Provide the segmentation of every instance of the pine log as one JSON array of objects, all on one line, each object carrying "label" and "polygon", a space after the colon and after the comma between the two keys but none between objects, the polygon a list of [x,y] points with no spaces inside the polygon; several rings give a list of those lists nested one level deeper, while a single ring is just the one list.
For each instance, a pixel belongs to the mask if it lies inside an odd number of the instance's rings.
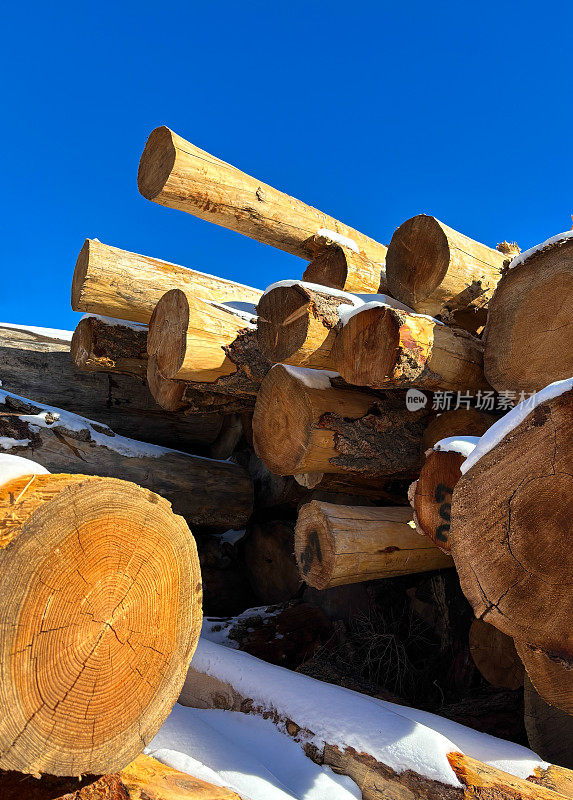
[{"label": "pine log", "polygon": [[488,381],[498,391],[508,390],[534,392],[557,380],[568,378],[573,374],[573,238],[566,238],[529,251],[516,259],[515,266],[507,270],[498,285],[489,305],[487,325],[484,334],[485,345],[484,366]]},{"label": "pine log", "polygon": [[40,779],[17,772],[0,772],[0,797],[4,800],[242,800],[237,794],[223,787],[216,786],[165,765],[150,756],[140,755],[118,773],[108,774],[93,780],[84,776],[80,779],[44,776]]},{"label": "pine log", "polygon": [[460,390],[471,392],[488,388],[483,372],[483,344],[463,329],[453,329],[426,316],[412,314],[380,304],[354,313],[338,333],[331,350],[332,367],[349,383],[374,388],[406,388]]},{"label": "pine log", "polygon": [[172,413],[167,414],[154,400],[143,378],[129,375],[79,371],[70,359],[71,332],[66,332],[68,339],[64,340],[14,326],[10,328],[0,327],[0,377],[3,388],[20,395],[41,397],[45,403],[80,414],[112,427],[117,434],[135,438],[142,436],[150,443],[196,452],[215,442],[221,430],[222,416],[211,412],[215,409],[204,403],[192,407],[198,414],[188,417]]},{"label": "pine log", "polygon": [[143,196],[157,203],[186,212],[303,258],[308,258],[307,240],[319,232],[336,238],[337,234],[352,239],[360,251],[373,261],[384,263],[386,247],[352,228],[290,196],[263,183],[193,145],[162,125],[151,132],[140,160],[138,175],[138,187]]},{"label": "pine log", "polygon": [[409,496],[410,503],[414,512],[413,519],[418,533],[425,535],[446,554],[451,551],[450,531],[451,525],[451,503],[454,489],[461,477],[460,468],[466,457],[458,452],[443,450],[432,450],[427,453],[425,462],[421,469],[419,479],[411,485]]},{"label": "pine log", "polygon": [[456,315],[461,312],[462,316],[457,322],[466,329],[475,331],[485,323],[487,305],[499,280],[504,262],[508,260],[507,255],[477,242],[445,225],[433,217],[422,214],[407,220],[395,231],[388,249],[386,264],[387,283],[391,294],[418,312],[438,317],[444,321],[456,323]]},{"label": "pine log", "polygon": [[418,536],[413,527],[411,510],[403,507],[387,508],[354,507],[314,501],[301,507],[295,531],[295,553],[301,577],[308,585],[321,590],[334,586],[428,571],[453,566],[452,560],[427,540]]},{"label": "pine log", "polygon": [[363,294],[375,294],[387,292],[385,269],[383,265],[372,261],[363,254],[323,235],[316,235],[307,242],[307,248],[313,252],[313,257],[306,269],[303,276],[304,281],[354,293]]},{"label": "pine log", "polygon": [[[184,520],[173,514],[169,503],[154,493],[125,481],[81,475],[25,475],[0,485],[0,573],[3,577],[0,599],[0,668],[3,677],[0,683],[0,764],[3,769],[35,774],[71,775],[111,773],[133,759],[160,729],[178,695],[199,637],[201,621],[201,578],[194,540]],[[161,602],[156,602],[160,586]]]},{"label": "pine log", "polygon": [[551,652],[516,639],[515,644],[518,655],[522,661],[528,676],[534,688],[546,702],[570,715],[573,715],[573,659],[569,653],[558,652]]},{"label": "pine log", "polygon": [[[516,778],[470,757],[473,748],[481,750],[480,738],[495,762],[497,752],[508,744],[428,713],[382,701],[262,662],[247,654],[204,641],[202,637],[179,700],[181,704],[198,708],[219,708],[259,715],[270,720],[302,745],[307,756],[316,761],[331,766],[337,773],[348,775],[360,786],[364,800],[415,800],[463,800],[464,796],[490,800],[513,800],[517,798],[559,800],[566,796],[543,789],[544,776],[536,778],[538,785]],[[470,770],[488,773],[492,791],[467,796],[455,777],[468,776],[467,784],[471,786]],[[524,758],[536,763],[535,753],[512,744],[514,764],[517,770]],[[523,796],[512,793],[513,787],[524,787],[533,791]],[[447,764],[448,753],[453,768],[450,777],[441,765]],[[466,756],[456,752],[462,746],[471,752]],[[402,765],[398,768],[392,768],[398,758]],[[345,735],[352,739],[352,743],[344,744]]]},{"label": "pine log", "polygon": [[95,315],[85,315],[77,325],[72,338],[70,351],[71,359],[78,369],[90,372],[98,372],[117,373],[145,377],[147,370],[147,326]]},{"label": "pine log", "polygon": [[303,585],[294,555],[294,523],[286,520],[253,521],[248,527],[244,547],[244,559],[251,587],[262,603],[276,603],[287,602],[295,597]]},{"label": "pine log", "polygon": [[558,699],[546,697],[543,677],[536,682],[532,669],[543,676],[555,662],[573,663],[573,639],[570,621],[573,613],[573,598],[569,587],[572,568],[569,541],[573,487],[573,389],[538,405],[465,473],[455,487],[452,504],[452,553],[464,592],[478,617],[494,625],[519,643],[526,643],[544,652],[547,657],[547,665],[531,651],[526,667],[538,692],[549,701],[559,705]]},{"label": "pine log", "polygon": [[252,508],[252,483],[246,472],[236,464],[199,457],[118,436],[108,427],[68,412],[0,391],[3,410],[0,414],[0,436],[7,437],[1,442],[5,452],[28,457],[43,463],[50,471],[102,475],[130,480],[164,496],[173,504],[175,512],[181,514],[191,524],[233,527],[240,527],[246,523]]},{"label": "pine log", "polygon": [[524,671],[522,662],[519,658],[512,638],[503,633],[493,626],[481,620],[475,619],[472,623],[469,633],[469,646],[473,661],[482,675],[492,686],[514,690],[523,685],[524,679]]},{"label": "pine log", "polygon": [[337,332],[340,328],[339,306],[352,307],[359,301],[350,295],[331,294],[326,287],[311,284],[294,282],[290,285],[270,286],[263,295],[258,304],[257,336],[260,349],[271,362],[320,369],[334,369],[330,354]]},{"label": "pine log", "polygon": [[424,453],[442,439],[458,436],[466,436],[481,437],[496,421],[499,417],[471,408],[461,408],[443,412],[433,419],[425,429],[422,441],[422,448]]},{"label": "pine log", "polygon": [[[566,768],[573,769],[573,716],[547,703],[536,691],[527,675],[525,675],[524,686],[524,720],[528,741],[531,748],[547,761],[557,763]],[[562,786],[562,776],[558,774],[553,774],[554,781],[553,785],[545,784],[557,791],[565,792]],[[570,773],[569,786],[570,796],[573,797],[573,773]],[[554,772],[555,768],[550,767],[549,771]]]},{"label": "pine log", "polygon": [[276,364],[263,381],[257,398],[253,420],[253,435],[255,451],[273,473],[280,475],[295,475],[301,473],[362,473],[372,476],[382,476],[414,474],[421,466],[420,445],[424,424],[424,412],[407,412],[403,397],[391,395],[381,397],[353,390],[333,388],[327,372],[303,369]]},{"label": "pine log", "polygon": [[199,297],[221,303],[233,301],[256,303],[261,295],[259,290],[153,258],[125,251],[102,243],[97,240],[86,239],[78,257],[73,275],[71,301],[73,310],[93,313],[114,318],[147,324],[157,303],[163,294],[174,288],[185,289]]}]

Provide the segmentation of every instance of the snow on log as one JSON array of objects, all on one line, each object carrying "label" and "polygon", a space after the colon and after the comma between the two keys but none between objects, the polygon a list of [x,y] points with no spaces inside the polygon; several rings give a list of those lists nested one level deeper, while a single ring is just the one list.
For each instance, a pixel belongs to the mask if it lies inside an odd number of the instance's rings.
[{"label": "snow on log", "polygon": [[469,636],[469,649],[474,662],[483,677],[492,685],[499,688],[514,690],[522,686],[524,681],[524,672],[523,665],[518,655],[512,638],[504,634],[495,627],[479,619],[474,619],[470,627]]},{"label": "snow on log", "polygon": [[147,324],[157,303],[163,294],[174,288],[185,289],[199,297],[221,303],[232,301],[257,302],[261,294],[260,290],[153,258],[125,251],[102,243],[97,240],[86,239],[77,259],[72,282],[71,302],[73,310],[94,313],[109,317]]},{"label": "snow on log", "polygon": [[122,480],[70,474],[34,475],[27,474],[0,485],[0,631],[0,707],[0,765],[4,770],[57,775],[100,774],[117,770],[135,757],[160,728],[178,695],[199,636],[201,620],[201,577],[194,539],[183,519],[172,512],[170,504],[158,495]]},{"label": "snow on log", "polygon": [[313,256],[303,275],[304,281],[350,292],[374,294],[387,292],[385,269],[383,265],[372,261],[354,248],[331,238],[326,233],[317,234],[306,242],[307,249],[312,252]]},{"label": "snow on log", "polygon": [[573,613],[573,596],[570,590],[572,555],[569,541],[571,526],[571,499],[573,492],[573,379],[553,384],[516,407],[487,431],[461,467],[463,475],[454,489],[451,516],[451,550],[464,592],[478,618],[482,618],[513,638],[535,688],[549,702],[571,709],[571,679],[573,675],[573,640],[570,621]]},{"label": "snow on log", "polygon": [[441,440],[454,437],[480,437],[496,422],[499,417],[473,408],[460,407],[459,409],[453,409],[441,413],[431,421],[424,432],[422,443],[422,448],[424,452],[433,447]]},{"label": "snow on log", "polygon": [[453,329],[427,316],[410,313],[380,304],[368,304],[353,311],[336,337],[331,350],[330,364],[350,384],[375,388],[406,388],[460,390],[472,392],[488,388],[483,371],[483,344],[463,329]]},{"label": "snow on log", "polygon": [[450,533],[451,523],[451,502],[454,489],[461,476],[461,465],[477,445],[478,439],[474,437],[451,437],[434,444],[434,449],[428,451],[418,479],[410,486],[409,499],[414,513],[413,518],[416,530],[427,537],[444,552],[449,553],[451,549]]},{"label": "snow on log", "polygon": [[[386,264],[386,272],[389,291],[393,296],[412,307],[415,311],[432,315],[474,331],[485,323],[487,305],[499,280],[504,263],[508,258],[507,254],[483,245],[456,231],[431,216],[422,214],[407,220],[395,231],[388,249]],[[455,319],[462,312],[464,319]]]},{"label": "snow on log", "polygon": [[102,475],[130,480],[162,495],[173,504],[175,512],[181,514],[191,524],[239,527],[245,524],[252,510],[252,483],[245,470],[233,463],[200,457],[119,436],[106,426],[61,409],[47,406],[0,390],[0,445],[5,452],[37,459],[51,471]]},{"label": "snow on log", "polygon": [[428,540],[419,536],[414,529],[411,509],[404,507],[374,507],[350,506],[314,501],[301,507],[295,531],[295,553],[301,577],[308,585],[321,590],[335,586],[434,570],[454,566],[451,557],[443,553]]},{"label": "snow on log", "polygon": [[274,363],[287,363],[292,365],[320,369],[331,369],[330,352],[340,325],[339,307],[352,308],[362,304],[360,299],[348,293],[330,290],[324,286],[293,281],[283,281],[268,287],[258,303],[257,310],[258,316],[257,337],[262,353]]},{"label": "snow on log", "polygon": [[331,383],[332,373],[276,364],[263,380],[257,399],[253,419],[253,438],[255,451],[271,471],[279,475],[296,475],[302,473],[362,473],[373,476],[414,474],[419,467],[421,459],[420,448],[425,412],[407,412],[403,396],[389,395],[383,397],[352,390],[335,388]]},{"label": "snow on log", "polygon": [[71,359],[77,368],[89,372],[119,373],[145,377],[147,369],[147,325],[104,317],[93,314],[86,314],[77,325],[72,338],[70,351]]},{"label": "snow on log", "polygon": [[[243,652],[210,642],[201,637],[179,700],[181,704],[201,708],[217,708],[264,716],[301,745],[309,757],[353,778],[360,787],[364,800],[382,800],[385,796],[408,800],[419,797],[428,800],[463,800],[464,788],[448,758],[450,754],[461,752],[467,754],[459,763],[469,768],[469,758],[475,759],[496,770],[501,770],[521,780],[533,776],[536,769],[541,773],[550,766],[526,748],[470,729],[453,721],[432,714],[371,697],[263,662]],[[515,800],[515,796],[500,783],[499,800]],[[494,797],[483,793],[479,798]]]},{"label": "snow on log", "polygon": [[517,256],[503,275],[489,304],[488,319],[484,334],[485,347],[484,366],[487,379],[496,390],[537,391],[552,382],[570,377],[573,373],[573,238],[565,234]]},{"label": "snow on log", "polygon": [[341,235],[351,240],[355,247],[373,261],[384,263],[386,247],[343,223],[263,183],[190,143],[162,125],[151,132],[140,160],[138,175],[138,188],[143,196],[157,203],[186,212],[303,258],[309,258],[307,240],[319,232],[333,238]]},{"label": "snow on log", "polygon": [[[154,444],[186,450],[213,443],[221,430],[222,418],[209,403],[187,404],[196,412],[206,412],[190,416],[165,412],[154,400],[143,378],[130,375],[89,372],[76,369],[70,358],[70,341],[44,333],[40,334],[21,326],[8,327],[4,325],[0,329],[0,378],[4,389],[19,395],[40,396],[45,403],[83,415],[113,428],[116,433],[133,438],[144,435],[146,440]],[[104,324],[109,328],[116,324],[114,320]],[[136,330],[131,330],[130,335],[137,336]]]}]

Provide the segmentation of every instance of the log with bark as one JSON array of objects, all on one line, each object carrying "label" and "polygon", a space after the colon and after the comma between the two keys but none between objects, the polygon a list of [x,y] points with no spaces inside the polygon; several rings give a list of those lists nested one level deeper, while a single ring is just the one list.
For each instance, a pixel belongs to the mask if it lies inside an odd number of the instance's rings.
[{"label": "log with bark", "polygon": [[347,389],[334,388],[326,371],[310,370],[276,364],[263,381],[257,398],[253,420],[254,449],[271,471],[279,475],[295,475],[301,473],[363,473],[370,476],[414,475],[421,464],[420,444],[424,425],[425,412],[407,412],[403,395],[389,393],[384,397]]},{"label": "log with bark", "polygon": [[[181,704],[201,708],[220,708],[263,716],[271,721],[303,746],[308,757],[354,779],[361,789],[364,800],[380,800],[390,797],[400,800],[462,800],[465,796],[484,800],[513,800],[517,798],[559,800],[568,795],[545,790],[548,767],[526,748],[469,729],[431,714],[373,698],[262,662],[247,654],[201,639],[179,700]],[[502,761],[506,769],[514,769],[521,779],[471,757],[485,752],[494,763]],[[472,775],[481,772],[481,784],[491,788],[468,795],[463,786],[472,786]],[[564,775],[563,781],[567,781],[567,771],[553,768],[553,772]],[[514,787],[528,790],[529,794],[516,794]],[[535,779],[537,785],[527,781],[523,777]]]},{"label": "log with bark", "polygon": [[266,521],[253,521],[248,527],[244,547],[244,560],[251,587],[262,603],[279,603],[288,601],[295,597],[303,585],[294,554],[294,523],[288,520],[275,519]]},{"label": "log with bark", "polygon": [[71,300],[73,310],[93,313],[105,316],[147,324],[157,303],[163,294],[174,288],[185,289],[199,297],[221,303],[229,302],[256,303],[261,295],[259,290],[153,258],[125,251],[102,243],[97,240],[86,239],[78,257],[73,276]]},{"label": "log with bark", "polygon": [[473,660],[481,674],[492,686],[514,690],[523,685],[524,679],[524,670],[523,665],[518,655],[512,638],[503,633],[493,626],[481,620],[475,619],[472,623],[469,633],[469,647]]},{"label": "log with bark", "polygon": [[77,325],[71,341],[70,355],[73,362],[78,369],[90,372],[101,372],[126,374],[145,378],[147,370],[147,341],[148,329],[145,325],[86,313]]},{"label": "log with bark", "polygon": [[35,774],[71,775],[111,773],[133,759],[160,729],[178,695],[199,637],[201,621],[201,579],[195,542],[184,520],[172,513],[170,504],[157,494],[122,480],[67,474],[21,474],[0,485],[0,630],[0,707],[0,764],[3,769]]},{"label": "log with bark", "polygon": [[138,187],[143,196],[157,203],[186,212],[303,258],[308,258],[310,251],[306,243],[314,234],[321,233],[335,239],[341,235],[352,240],[357,248],[373,261],[383,263],[386,252],[385,246],[329,216],[261,182],[188,142],[163,125],[151,132],[140,160],[138,175]]},{"label": "log with bark", "polygon": [[385,269],[382,264],[372,261],[368,257],[354,249],[323,235],[314,235],[306,244],[308,249],[312,251],[313,257],[303,275],[304,281],[354,293],[363,294],[371,294],[386,293],[387,289]]},{"label": "log with bark", "polygon": [[573,596],[570,590],[572,566],[569,539],[573,490],[573,390],[569,381],[537,395],[536,405],[521,404],[489,430],[462,468],[465,473],[455,487],[452,504],[452,553],[464,592],[473,607],[475,614],[514,638],[520,656],[536,689],[547,701],[567,710],[572,705],[573,643],[571,624]]},{"label": "log with bark", "polygon": [[414,529],[411,509],[403,507],[388,507],[378,508],[340,505],[314,501],[301,507],[295,531],[295,553],[301,577],[308,585],[321,590],[334,586],[429,571],[454,566],[451,557],[443,553],[430,542],[420,537]]},{"label": "log with bark", "polygon": [[431,216],[422,214],[407,220],[395,232],[388,248],[386,270],[389,292],[395,297],[413,308],[417,312],[436,316],[472,331],[476,331],[485,324],[487,305],[499,280],[504,263],[508,260],[508,253],[492,249],[454,230]]},{"label": "log with bark", "polygon": [[359,300],[352,295],[331,293],[326,287],[300,282],[286,282],[270,286],[258,302],[257,339],[262,352],[272,363],[282,363],[319,369],[334,369],[330,356],[332,346],[340,326],[339,306],[352,308],[359,304]]},{"label": "log with bark", "polygon": [[236,793],[223,787],[216,786],[167,766],[147,755],[140,755],[119,772],[93,778],[84,776],[80,779],[44,776],[40,779],[17,772],[0,772],[0,797],[4,800],[242,800]]},{"label": "log with bark", "polygon": [[501,279],[489,304],[488,319],[484,334],[485,345],[484,366],[487,379],[496,390],[537,391],[552,382],[570,377],[573,373],[573,238],[568,236],[551,240],[517,257]]},{"label": "log with bark", "polygon": [[453,329],[427,316],[405,312],[380,303],[353,312],[337,335],[332,347],[330,361],[334,370],[339,372],[343,379],[352,384],[374,388],[400,388],[415,387],[428,390],[440,389],[473,392],[489,388],[483,372],[483,345],[478,339],[462,329]]},{"label": "log with bark", "polygon": [[42,462],[49,470],[102,475],[130,480],[164,496],[173,504],[175,512],[181,514],[191,524],[213,526],[240,527],[245,524],[252,510],[252,483],[246,471],[231,462],[208,459],[118,436],[108,427],[58,408],[50,407],[0,390],[0,434],[4,451]]}]

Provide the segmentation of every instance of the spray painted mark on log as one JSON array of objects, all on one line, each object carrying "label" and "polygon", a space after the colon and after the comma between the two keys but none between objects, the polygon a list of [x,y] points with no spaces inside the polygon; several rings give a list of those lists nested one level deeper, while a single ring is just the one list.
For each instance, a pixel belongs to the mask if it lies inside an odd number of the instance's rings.
[{"label": "spray painted mark on log", "polygon": [[312,530],[309,535],[307,543],[300,557],[301,566],[303,574],[308,574],[314,561],[315,556],[319,563],[322,563],[322,556],[319,538],[316,531]]},{"label": "spray painted mark on log", "polygon": [[441,483],[436,486],[435,493],[435,501],[440,504],[438,512],[441,518],[445,521],[436,527],[435,534],[436,539],[443,542],[448,542],[448,534],[450,530],[451,514],[451,502],[446,501],[447,495],[451,496],[453,492],[453,488],[449,487]]}]

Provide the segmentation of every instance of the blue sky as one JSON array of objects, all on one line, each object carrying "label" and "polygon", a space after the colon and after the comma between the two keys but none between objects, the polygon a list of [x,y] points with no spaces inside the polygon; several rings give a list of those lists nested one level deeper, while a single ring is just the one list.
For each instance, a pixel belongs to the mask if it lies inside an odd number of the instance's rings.
[{"label": "blue sky", "polygon": [[386,243],[401,221],[419,212],[431,213],[461,231],[490,245],[508,237],[525,248],[570,227],[573,210],[571,139],[573,70],[569,32],[573,23],[572,3],[346,2],[151,2],[9,4],[2,11],[0,165],[3,192],[0,201],[0,320],[72,329],[80,316],[70,311],[69,288],[76,258],[85,236],[264,288],[275,279],[301,276],[305,262],[239,235],[145,200],[136,189],[137,164],[149,131],[164,123],[198,146]]}]

